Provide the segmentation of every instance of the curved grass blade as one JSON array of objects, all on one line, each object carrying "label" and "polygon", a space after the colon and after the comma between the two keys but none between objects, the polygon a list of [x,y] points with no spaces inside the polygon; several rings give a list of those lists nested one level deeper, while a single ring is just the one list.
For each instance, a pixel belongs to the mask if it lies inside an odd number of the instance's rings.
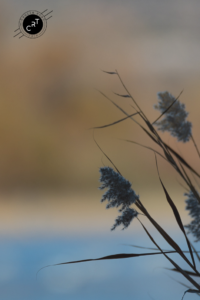
[{"label": "curved grass blade", "polygon": [[93,138],[96,144],[101,151],[111,163],[119,174],[121,175],[120,171],[118,169],[112,161],[105,153],[101,148],[96,141],[94,137],[94,131],[93,134]]},{"label": "curved grass blade", "polygon": [[184,297],[186,293],[194,293],[199,294],[200,292],[200,290],[189,289],[185,291],[183,295],[182,300],[183,300]]},{"label": "curved grass blade", "polygon": [[126,98],[131,98],[131,96],[127,94],[125,95],[120,94],[113,92],[115,95]]},{"label": "curved grass blade", "polygon": [[118,74],[115,72],[110,72],[102,70],[101,71],[106,73],[109,74]]},{"label": "curved grass blade", "polygon": [[188,239],[184,229],[180,215],[174,203],[168,193],[160,177],[157,161],[156,154],[155,155],[156,165],[159,178],[160,181],[162,186],[165,193],[166,198],[168,202],[171,207],[174,214],[176,220],[179,226],[185,237],[190,253],[195,271],[197,271],[196,268],[194,257],[192,251],[189,240]]},{"label": "curved grass blade", "polygon": [[111,126],[119,123],[139,113],[134,113],[124,118],[109,124],[101,126],[89,128],[90,129],[99,129]]}]

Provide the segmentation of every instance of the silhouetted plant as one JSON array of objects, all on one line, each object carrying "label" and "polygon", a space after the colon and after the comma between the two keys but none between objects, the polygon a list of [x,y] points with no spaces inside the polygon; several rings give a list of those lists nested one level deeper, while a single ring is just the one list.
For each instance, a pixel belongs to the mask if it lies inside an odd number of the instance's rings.
[{"label": "silhouetted plant", "polygon": [[[102,184],[99,188],[102,190],[106,188],[108,189],[102,196],[101,202],[108,200],[107,208],[122,206],[119,212],[123,213],[116,219],[111,231],[120,225],[124,225],[124,229],[128,227],[135,217],[140,223],[152,242],[155,244],[156,248],[145,248],[152,250],[159,250],[160,252],[152,252],[137,254],[138,253],[126,254],[116,254],[94,259],[90,259],[60,263],[55,265],[76,263],[99,260],[121,259],[141,256],[158,255],[163,254],[171,263],[175,267],[169,270],[181,273],[192,285],[192,287],[182,284],[188,287],[183,296],[187,293],[195,293],[200,295],[200,284],[191,277],[200,277],[200,273],[197,270],[193,252],[200,262],[200,258],[198,253],[188,238],[184,228],[185,227],[189,229],[188,233],[192,233],[196,239],[195,243],[200,240],[200,196],[187,173],[186,168],[199,178],[200,176],[197,171],[192,168],[181,155],[164,142],[156,130],[154,124],[160,131],[169,131],[172,136],[177,138],[178,141],[187,142],[191,139],[200,158],[200,153],[198,148],[192,135],[192,123],[186,120],[188,114],[185,110],[185,105],[180,103],[178,99],[182,93],[176,98],[166,91],[158,93],[159,102],[153,107],[162,113],[152,124],[148,119],[128,90],[117,71],[111,72],[102,71],[112,75],[117,75],[126,92],[122,95],[115,93],[116,95],[126,98],[130,98],[133,102],[136,113],[130,115],[112,100],[105,95],[104,93],[100,92],[103,96],[119,109],[126,117],[115,122],[97,127],[91,128],[94,130],[112,126],[121,122],[129,118],[133,121],[159,146],[163,153],[161,153],[147,146],[142,146],[154,152],[159,179],[168,202],[173,212],[176,221],[186,240],[189,251],[182,251],[178,245],[155,220],[146,209],[142,202],[131,187],[131,183],[126,179],[123,176],[108,156],[104,152],[98,144],[94,138],[94,140],[99,148],[115,168],[107,167],[100,168],[100,181]],[[179,212],[164,185],[160,177],[158,169],[156,154],[160,156],[168,162],[178,173],[184,181],[188,188],[188,193],[184,193],[188,198],[186,201],[186,210],[189,210],[193,219],[189,225],[183,225]],[[139,218],[141,213],[148,218],[151,223],[158,231],[170,246],[174,249],[173,251],[161,249]],[[170,253],[178,253],[190,267],[192,271],[185,270],[167,255]],[[146,128],[133,118],[137,113],[146,125]],[[191,261],[186,257],[184,253],[190,253]],[[129,207],[134,204],[138,210]],[[130,143],[136,143],[135,141],[125,140]],[[133,245],[131,246],[140,248],[141,247]],[[157,121],[162,118],[162,121]]]}]

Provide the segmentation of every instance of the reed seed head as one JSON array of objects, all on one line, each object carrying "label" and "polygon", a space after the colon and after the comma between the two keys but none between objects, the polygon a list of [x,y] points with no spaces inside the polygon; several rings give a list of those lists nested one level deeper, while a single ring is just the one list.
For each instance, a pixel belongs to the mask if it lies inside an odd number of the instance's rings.
[{"label": "reed seed head", "polygon": [[136,210],[130,208],[126,208],[122,213],[122,215],[118,217],[115,221],[115,223],[111,229],[112,230],[113,230],[118,226],[122,224],[124,225],[124,228],[121,229],[123,230],[129,226],[134,217],[137,217],[138,213]]},{"label": "reed seed head", "polygon": [[111,167],[100,168],[100,174],[101,172],[100,181],[102,184],[99,189],[109,188],[102,197],[101,202],[103,202],[107,199],[109,203],[107,204],[106,208],[122,206],[119,212],[123,212],[122,215],[117,218],[115,224],[111,230],[115,229],[117,225],[124,224],[125,228],[127,228],[132,220],[138,213],[134,210],[129,208],[130,205],[136,202],[139,198],[136,194],[131,188],[131,183],[118,173],[114,171]]},{"label": "reed seed head", "polygon": [[192,233],[196,238],[195,242],[196,242],[200,241],[200,205],[198,201],[194,195],[192,191],[191,191],[188,193],[183,194],[188,197],[188,199],[184,201],[187,203],[186,210],[190,210],[189,214],[193,219],[189,225],[185,225],[184,227],[188,228],[188,233]]},{"label": "reed seed head", "polygon": [[[179,102],[181,101],[177,100],[176,101],[168,111],[164,114],[164,118],[160,121],[155,123],[156,126],[158,126],[158,130],[165,131],[169,131],[171,135],[175,137],[180,141],[185,142],[189,141],[191,134],[192,123],[188,121],[186,121],[187,115],[188,117],[188,112],[185,111],[185,105]],[[158,95],[159,100],[158,104],[154,105],[154,108],[158,110],[162,113],[175,101],[175,99],[169,92],[165,91],[166,92],[159,92]]]}]

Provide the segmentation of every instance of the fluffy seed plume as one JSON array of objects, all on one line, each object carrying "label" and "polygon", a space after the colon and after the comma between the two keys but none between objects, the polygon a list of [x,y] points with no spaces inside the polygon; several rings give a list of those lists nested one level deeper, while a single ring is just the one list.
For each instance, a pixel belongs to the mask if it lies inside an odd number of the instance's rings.
[{"label": "fluffy seed plume", "polygon": [[[165,131],[169,131],[171,135],[175,137],[180,141],[185,142],[189,141],[191,134],[192,123],[188,121],[186,121],[187,115],[188,117],[188,112],[185,111],[185,105],[176,100],[176,101],[168,111],[164,114],[164,118],[160,121],[155,123],[156,126],[158,126],[158,130]],[[158,110],[162,113],[175,101],[175,99],[169,92],[165,91],[166,92],[161,92],[156,95],[158,95],[159,101],[157,105],[154,105],[154,108]]]},{"label": "fluffy seed plume", "polygon": [[183,194],[189,198],[185,201],[187,203],[186,210],[190,210],[189,214],[193,219],[189,225],[185,225],[184,228],[185,226],[188,230],[188,233],[192,233],[196,238],[195,242],[198,242],[200,239],[200,205],[198,201],[194,195],[192,191],[191,191],[188,193]]},{"label": "fluffy seed plume", "polygon": [[132,220],[138,213],[134,210],[129,208],[130,205],[136,202],[139,198],[131,188],[131,183],[118,173],[113,170],[113,169],[109,167],[100,168],[101,175],[100,180],[102,184],[99,189],[109,188],[102,197],[101,202],[103,202],[107,199],[109,203],[107,204],[106,208],[122,206],[119,212],[123,212],[122,215],[117,218],[115,224],[111,230],[113,230],[119,225],[123,223],[126,229]]}]

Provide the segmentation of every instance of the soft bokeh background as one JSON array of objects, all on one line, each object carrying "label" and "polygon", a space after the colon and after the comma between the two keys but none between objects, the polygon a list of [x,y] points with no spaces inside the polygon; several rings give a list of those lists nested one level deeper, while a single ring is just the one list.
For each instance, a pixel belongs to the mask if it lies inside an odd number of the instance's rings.
[{"label": "soft bokeh background", "polygon": [[[141,252],[145,250],[131,248],[123,244],[153,246],[136,219],[125,232],[118,228],[113,232],[109,231],[118,214],[117,210],[105,210],[105,204],[100,203],[102,192],[98,190],[99,167],[110,164],[95,144],[90,128],[110,123],[125,116],[95,89],[103,92],[129,113],[133,113],[131,100],[117,97],[113,93],[125,93],[116,75],[104,74],[101,70],[113,71],[117,69],[131,93],[152,122],[160,115],[153,107],[157,100],[157,92],[166,90],[176,96],[183,90],[180,100],[184,103],[189,114],[188,120],[193,123],[193,134],[200,148],[199,132],[200,60],[200,17],[200,1],[128,0],[110,1],[98,0],[43,1],[1,0],[0,6],[0,146],[0,280],[1,298],[5,300],[88,299],[179,299],[186,289],[165,274],[187,283],[180,275],[171,273],[158,267],[171,267],[167,260],[161,256],[79,264],[43,269],[35,280],[35,275],[39,268],[50,264],[79,259],[94,258],[116,253]],[[95,139],[132,185],[151,214],[186,251],[186,244],[177,226],[159,183],[153,152],[136,145],[123,142],[119,138],[129,139],[158,149],[131,119],[112,127],[95,131]],[[20,16],[31,8],[40,11],[53,10],[53,15],[43,36],[34,40],[13,38]],[[184,225],[191,221],[185,209],[184,190],[179,184],[181,180],[172,168],[159,157],[158,162],[162,179],[181,214]],[[182,155],[198,171],[200,166],[197,154],[192,143],[178,143],[168,134],[162,134],[165,141]],[[141,216],[144,223],[150,229],[156,240],[163,248],[170,249],[148,222]],[[181,259],[173,255],[183,268],[187,267]],[[188,299],[197,295],[187,295]]]}]

